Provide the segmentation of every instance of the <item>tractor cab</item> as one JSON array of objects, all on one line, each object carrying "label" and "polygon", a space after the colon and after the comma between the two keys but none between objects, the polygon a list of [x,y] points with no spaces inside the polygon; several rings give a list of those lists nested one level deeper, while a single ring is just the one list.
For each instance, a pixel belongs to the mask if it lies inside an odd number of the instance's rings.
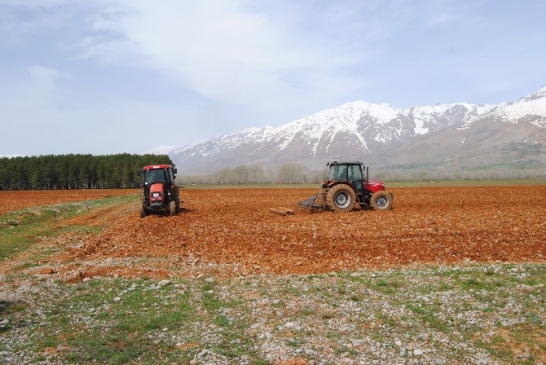
[{"label": "tractor cab", "polygon": [[152,165],[150,169],[143,169],[143,185],[151,185],[155,183],[161,183],[172,184],[174,181],[174,175],[172,169],[168,168],[161,168],[159,164],[155,170]]},{"label": "tractor cab", "polygon": [[364,166],[358,162],[352,163],[340,163],[335,162],[331,163],[328,163],[328,181],[334,181],[349,182],[353,185],[356,190],[361,190],[363,181],[363,172]]}]

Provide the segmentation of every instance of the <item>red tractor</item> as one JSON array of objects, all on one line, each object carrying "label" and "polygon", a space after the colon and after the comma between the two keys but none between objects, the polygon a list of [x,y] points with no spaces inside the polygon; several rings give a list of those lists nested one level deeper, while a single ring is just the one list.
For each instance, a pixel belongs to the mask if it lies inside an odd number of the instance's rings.
[{"label": "red tractor", "polygon": [[179,196],[179,188],[175,183],[175,179],[177,171],[174,165],[161,164],[155,165],[145,166],[142,171],[140,218],[142,218],[152,212],[169,211],[171,216],[181,211],[181,202]]},{"label": "red tractor", "polygon": [[387,210],[391,209],[394,199],[394,194],[385,191],[385,183],[368,179],[368,169],[360,162],[334,162],[327,163],[327,180],[322,185],[317,194],[306,200],[300,203],[300,207],[308,210],[315,211],[323,209],[328,209],[334,211],[344,212],[351,211],[358,203],[362,209],[370,207],[377,210]]}]

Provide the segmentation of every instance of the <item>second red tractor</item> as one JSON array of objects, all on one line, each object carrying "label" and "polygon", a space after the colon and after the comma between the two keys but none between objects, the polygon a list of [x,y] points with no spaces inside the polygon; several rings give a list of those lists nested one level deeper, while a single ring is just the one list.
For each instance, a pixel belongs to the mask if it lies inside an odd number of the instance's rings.
[{"label": "second red tractor", "polygon": [[360,162],[338,162],[334,161],[327,163],[327,177],[316,195],[300,203],[300,207],[313,211],[324,209],[341,212],[351,211],[357,204],[362,208],[366,208],[370,207],[377,210],[391,210],[394,199],[394,195],[386,191],[384,183],[368,179],[368,169]]}]

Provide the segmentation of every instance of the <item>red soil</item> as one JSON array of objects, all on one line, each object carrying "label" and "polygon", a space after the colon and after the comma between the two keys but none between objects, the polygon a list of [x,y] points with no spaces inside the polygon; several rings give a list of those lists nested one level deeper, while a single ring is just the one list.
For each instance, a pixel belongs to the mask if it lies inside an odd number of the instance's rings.
[{"label": "red soil", "polygon": [[[184,210],[178,216],[154,215],[141,219],[137,210],[138,203],[127,213],[109,217],[106,229],[96,236],[86,238],[83,248],[72,250],[63,260],[101,262],[114,258],[148,258],[159,271],[157,276],[182,275],[194,275],[200,272],[213,270],[219,275],[236,275],[252,273],[305,274],[365,268],[386,268],[395,266],[417,264],[456,264],[474,262],[546,262],[546,186],[510,187],[473,187],[428,188],[399,188],[390,190],[396,196],[393,210],[384,212],[368,210],[358,210],[348,213],[310,213],[299,211],[294,215],[282,216],[269,211],[270,207],[296,207],[297,203],[316,191],[307,189],[241,189],[211,190],[181,189]],[[111,267],[114,272],[127,277],[126,269]],[[100,275],[105,274],[102,267]]]},{"label": "red soil", "polygon": [[99,225],[105,227],[97,236],[68,233],[57,239],[56,244],[68,249],[51,261],[55,272],[76,273],[79,278],[90,276],[146,276],[161,277],[193,275],[209,272],[224,276],[258,273],[285,274],[293,273],[306,274],[366,268],[387,268],[397,266],[421,264],[457,264],[475,262],[546,262],[546,186],[473,187],[403,188],[390,189],[395,195],[393,210],[384,212],[368,210],[358,210],[346,213],[296,211],[295,215],[282,216],[271,212],[270,207],[297,207],[297,203],[315,193],[315,189],[181,189],[184,210],[176,216],[151,215],[141,219],[138,212],[138,196],[135,190],[97,190],[18,192],[0,192],[3,203],[2,208],[40,205],[99,198],[119,194],[135,194],[135,204],[128,206],[109,208],[60,223],[64,225],[77,224]]}]

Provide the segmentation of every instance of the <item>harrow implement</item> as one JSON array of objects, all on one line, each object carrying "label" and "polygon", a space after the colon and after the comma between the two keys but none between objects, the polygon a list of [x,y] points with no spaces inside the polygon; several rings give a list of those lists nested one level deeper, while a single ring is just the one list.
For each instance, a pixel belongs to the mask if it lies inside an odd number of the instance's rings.
[{"label": "harrow implement", "polygon": [[317,212],[321,210],[323,210],[327,207],[320,201],[322,200],[318,198],[318,195],[314,195],[310,197],[310,198],[300,202],[298,206],[299,209],[304,210],[311,212]]}]

